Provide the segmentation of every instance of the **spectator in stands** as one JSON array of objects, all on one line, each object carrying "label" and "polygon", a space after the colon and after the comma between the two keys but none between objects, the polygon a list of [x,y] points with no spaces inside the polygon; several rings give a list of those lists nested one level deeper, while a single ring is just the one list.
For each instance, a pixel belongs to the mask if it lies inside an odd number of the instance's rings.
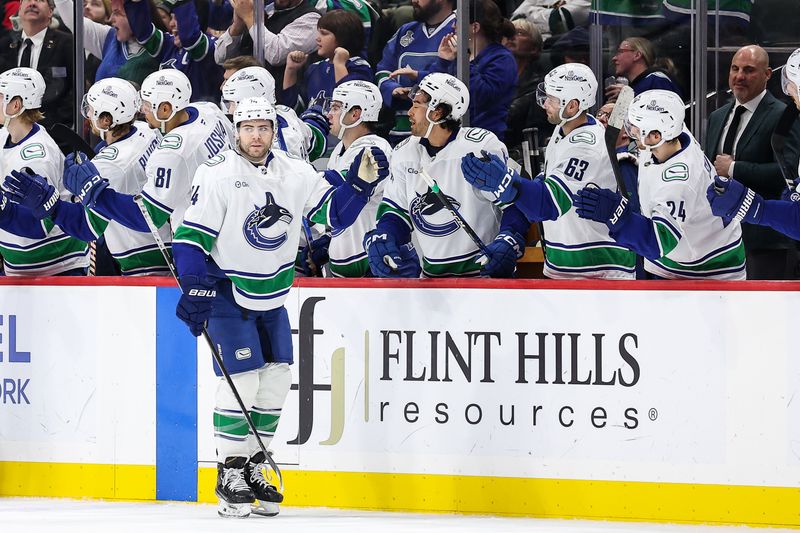
[{"label": "spectator in stands", "polygon": [[[85,17],[97,23],[104,24],[108,24],[110,20],[111,10],[111,5],[110,0],[85,0],[83,13]],[[57,11],[60,17],[62,15],[56,6]]]},{"label": "spectator in stands", "polygon": [[216,39],[204,33],[201,28],[193,1],[161,2],[160,8],[169,11],[171,25],[166,32],[158,28],[152,21],[153,14],[149,2],[126,0],[124,5],[130,26],[136,38],[150,56],[159,61],[161,68],[175,68],[186,74],[192,85],[192,101],[206,101],[219,102],[221,94],[222,68],[214,62],[214,50]]},{"label": "spectator in stands", "polygon": [[[635,94],[654,89],[661,89],[674,92],[682,97],[681,91],[666,69],[656,65],[656,57],[655,50],[651,42],[641,37],[631,37],[622,41],[612,59],[616,77],[625,77],[628,81]],[[615,101],[623,85],[619,84],[612,84],[604,90],[607,101]]]},{"label": "spectator in stands", "polygon": [[411,106],[409,93],[416,81],[407,76],[389,77],[394,71],[406,67],[416,70],[424,70],[437,58],[439,46],[444,36],[454,31],[455,18],[455,0],[411,0],[415,20],[401,26],[384,48],[382,59],[377,65],[376,82],[382,94],[384,106],[388,107],[395,111],[394,127],[389,133],[389,140],[393,145],[410,135],[410,124],[408,118],[408,110]]},{"label": "spectator in stands", "polygon": [[549,65],[544,63],[541,57],[543,40],[536,25],[525,19],[517,19],[512,22],[516,31],[513,39],[509,40],[507,46],[514,56],[517,65],[518,83],[515,96],[511,103],[508,115],[505,141],[510,153],[514,152],[514,158],[519,159],[519,152],[511,149],[521,144],[523,129],[536,127],[540,134],[539,143],[544,146],[543,137],[551,128],[548,123],[546,113],[536,102],[536,90],[539,84],[550,69]]},{"label": "spectator in stands", "polygon": [[[136,41],[125,13],[124,0],[110,0],[109,5],[109,25],[95,20],[87,15],[87,8],[84,9],[84,47],[86,52],[100,60],[93,77],[87,73],[88,81],[97,81],[111,77],[118,77],[140,84],[147,75],[158,69],[158,62],[147,54],[142,46]],[[56,0],[56,10],[67,28],[72,32],[74,27],[73,0]],[[156,21],[158,27],[162,28],[160,21]]]},{"label": "spectator in stands", "polygon": [[[469,85],[470,99],[470,126],[479,127],[493,132],[502,142],[506,129],[506,119],[517,82],[517,66],[512,53],[499,43],[502,38],[503,20],[498,7],[492,0],[477,0],[470,3],[469,19],[470,23],[469,37],[470,63]],[[456,33],[450,33],[443,38],[438,49],[438,59],[426,68],[418,69],[407,67],[401,68],[391,73],[390,77],[406,76],[414,80],[423,79],[429,72],[441,72],[456,76],[458,47]]]},{"label": "spectator in stands", "polygon": [[289,54],[283,80],[283,92],[280,103],[289,107],[295,107],[300,97],[304,103],[303,107],[307,107],[311,99],[320,97],[330,98],[335,87],[347,81],[360,80],[372,82],[374,73],[367,61],[359,56],[364,48],[364,35],[362,22],[354,12],[337,9],[327,13],[320,18],[318,24],[317,48],[316,53],[323,59],[311,64],[302,73],[301,70],[308,60],[309,55],[298,49]]},{"label": "spectator in stands", "polygon": [[[766,85],[772,74],[767,53],[761,46],[751,45],[739,49],[732,59],[729,74],[729,85],[735,99],[713,112],[709,117],[705,153],[714,163],[715,170],[720,176],[734,178],[767,199],[779,199],[786,185],[774,157],[770,142],[770,138],[786,106],[766,90]],[[796,262],[796,250],[794,242],[780,233],[765,226],[743,224],[742,229],[747,261],[747,279],[793,279]],[[794,141],[785,153],[789,153],[789,168],[796,169],[798,161],[797,130],[795,130]]]},{"label": "spectator in stands", "polygon": [[12,32],[0,41],[0,73],[18,66],[34,68],[40,72],[45,80],[46,88],[41,108],[45,118],[38,122],[47,128],[58,122],[69,126],[73,125],[74,99],[73,40],[71,35],[49,28],[54,10],[53,0],[22,0],[19,7],[20,32]]},{"label": "spectator in stands", "polygon": [[[316,48],[317,24],[321,16],[307,0],[275,0],[274,6],[275,11],[266,18],[264,30],[264,56],[268,69],[276,80],[282,80],[288,54],[292,51],[299,50],[305,53],[312,53]],[[252,54],[253,40],[255,36],[253,4],[252,0],[230,0],[234,8],[233,22],[230,27],[219,39],[215,53],[215,59],[220,65],[226,60],[235,56]],[[279,102],[281,97],[282,84],[277,87]]]},{"label": "spectator in stands", "polygon": [[234,14],[233,7],[229,1],[225,0],[208,0],[209,4],[209,12],[208,31],[217,31],[222,32],[228,28],[232,23]]},{"label": "spectator in stands", "polygon": [[363,27],[365,42],[369,42],[370,38],[373,19],[373,15],[378,15],[377,11],[369,4],[368,0],[316,0],[316,9],[323,15],[334,10],[341,9],[351,12],[357,16],[361,22]]},{"label": "spectator in stands", "polygon": [[565,63],[580,63],[586,65],[590,65],[590,38],[588,29],[582,26],[573,29],[564,34],[555,41],[550,49],[552,64],[555,66]]},{"label": "spectator in stands", "polygon": [[535,25],[544,39],[567,32],[578,26],[587,26],[591,4],[591,0],[523,0],[511,16],[512,20],[523,18]]}]

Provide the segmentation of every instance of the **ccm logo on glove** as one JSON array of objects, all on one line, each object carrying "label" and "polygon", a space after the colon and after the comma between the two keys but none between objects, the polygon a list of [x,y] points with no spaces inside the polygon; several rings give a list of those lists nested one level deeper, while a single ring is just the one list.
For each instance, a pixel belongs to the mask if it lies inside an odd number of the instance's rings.
[{"label": "ccm logo on glove", "polygon": [[86,182],[81,189],[78,195],[82,203],[83,202],[87,193],[91,190],[93,186],[101,182],[102,178],[98,175],[95,175]]}]

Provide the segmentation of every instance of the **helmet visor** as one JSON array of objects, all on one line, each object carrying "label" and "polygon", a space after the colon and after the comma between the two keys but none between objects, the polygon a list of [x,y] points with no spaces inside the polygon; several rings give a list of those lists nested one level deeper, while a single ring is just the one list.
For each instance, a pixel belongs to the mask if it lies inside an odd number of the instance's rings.
[{"label": "helmet visor", "polygon": [[641,132],[640,128],[631,123],[627,116],[624,120],[624,130],[629,138],[640,141],[642,140],[640,136]]},{"label": "helmet visor", "polygon": [[145,114],[153,114],[153,108],[152,103],[148,101],[143,99],[141,102],[141,106],[140,109],[141,113]]},{"label": "helmet visor", "polygon": [[545,108],[546,101],[549,99],[557,100],[557,97],[547,94],[546,89],[544,82],[540,82],[537,87],[536,94],[536,100],[538,107]]},{"label": "helmet visor", "polygon": [[87,99],[87,95],[84,95],[82,100],[81,107],[81,113],[84,118],[91,120],[93,112],[89,103]]},{"label": "helmet visor", "polygon": [[232,100],[228,100],[222,99],[222,108],[224,113],[228,115],[233,115],[237,107],[238,102]]},{"label": "helmet visor", "polygon": [[800,97],[800,88],[796,82],[792,81],[787,73],[788,68],[789,69],[788,65],[781,70],[781,81],[782,89],[785,94],[790,97]]}]

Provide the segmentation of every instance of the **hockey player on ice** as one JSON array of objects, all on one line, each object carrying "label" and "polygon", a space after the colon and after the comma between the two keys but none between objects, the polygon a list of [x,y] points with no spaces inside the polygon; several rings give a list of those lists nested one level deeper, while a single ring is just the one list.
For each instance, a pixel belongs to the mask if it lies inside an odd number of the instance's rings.
[{"label": "hockey player on ice", "polygon": [[41,210],[33,211],[9,201],[9,189],[3,194],[0,190],[0,253],[4,262],[6,276],[85,275],[88,265],[87,244],[66,234],[49,219],[59,198],[68,199],[71,195],[64,187],[62,181],[64,158],[57,145],[43,127],[37,123],[43,116],[40,109],[45,89],[45,81],[39,72],[30,68],[14,68],[0,74],[0,120],[3,126],[0,130],[0,144],[2,151],[0,158],[0,177],[10,177],[12,183],[16,176],[37,174],[43,177],[47,185]]},{"label": "hockey player on ice", "polygon": [[[93,84],[83,99],[82,115],[89,120],[94,132],[102,139],[92,163],[113,189],[124,194],[138,194],[147,180],[145,172],[146,163],[161,141],[160,133],[143,122],[135,122],[134,117],[141,105],[137,90],[128,81],[117,78],[108,78]],[[118,265],[123,275],[169,275],[169,270],[152,236],[129,229],[92,209],[58,199],[49,211],[45,204],[49,197],[48,191],[51,187],[43,176],[22,173],[7,179],[6,188],[13,191],[13,199],[43,217],[48,215],[65,233],[84,241],[94,241],[104,234],[108,248]],[[160,237],[168,242],[171,238],[169,227],[163,225]]]},{"label": "hockey player on ice", "polygon": [[[717,176],[707,190],[707,198],[715,215],[721,217],[726,225],[735,220],[747,223],[767,226],[781,232],[794,239],[800,239],[800,194],[796,191],[800,178],[795,177],[793,190],[786,189],[781,200],[765,200],[757,193],[738,182]],[[796,106],[800,111],[800,49],[796,49],[791,55],[782,71],[782,87],[785,94],[792,98]]]},{"label": "hockey player on ice", "polygon": [[[251,414],[260,436],[268,447],[280,419],[282,406],[291,384],[292,340],[287,310],[282,306],[293,282],[295,256],[303,217],[339,230],[352,224],[376,187],[388,176],[388,162],[375,147],[363,149],[350,166],[343,184],[333,188],[311,165],[280,150],[271,150],[276,116],[274,107],[263,97],[240,101],[235,112],[236,150],[226,150],[199,167],[192,183],[192,201],[173,239],[173,252],[183,294],[176,313],[197,337],[206,323],[210,337],[217,346],[245,405],[252,406]],[[216,493],[220,499],[219,513],[223,516],[249,516],[254,499],[260,501],[259,514],[277,514],[282,495],[264,479],[261,465],[265,460],[227,383],[221,378],[217,389],[214,415],[215,439],[219,463]]]},{"label": "hockey player on ice", "polygon": [[[141,194],[151,217],[158,228],[170,222],[173,229],[178,227],[191,200],[191,181],[197,168],[210,158],[231,147],[232,131],[231,125],[217,105],[204,102],[190,104],[191,86],[187,77],[180,71],[168,69],[152,73],[143,82],[141,92],[142,110],[149,125],[164,133],[164,137],[147,162],[145,169],[147,179]],[[77,162],[71,155],[67,157],[64,179],[66,187],[80,198],[81,202],[106,219],[116,221],[133,230],[149,233],[149,229],[132,195],[115,190],[91,161]]]},{"label": "hockey player on ice", "polygon": [[534,180],[525,180],[496,156],[480,157],[479,151],[465,157],[462,166],[466,180],[478,189],[492,193],[503,204],[513,203],[530,222],[543,221],[545,256],[544,275],[550,278],[591,278],[634,279],[636,255],[610,238],[603,223],[581,219],[573,208],[574,194],[589,182],[603,188],[616,189],[616,183],[604,142],[605,129],[588,111],[595,103],[598,83],[590,68],[582,64],[568,63],[552,69],[537,89],[537,102],[547,113],[548,121],[556,126],[545,151],[546,159],[544,172]]},{"label": "hockey player on ice", "polygon": [[698,143],[684,127],[684,104],[674,92],[662,90],[650,90],[637,95],[629,107],[626,127],[628,134],[639,145],[639,193],[641,213],[633,212],[626,199],[612,190],[588,186],[578,192],[574,205],[580,217],[606,223],[612,238],[645,257],[645,270],[657,278],[745,280],[745,255],[739,222],[725,225],[722,220],[714,216],[705,197],[707,187],[714,181],[716,173]]},{"label": "hockey player on ice", "polygon": [[[320,127],[321,121],[316,118],[300,119],[292,108],[281,105],[276,105],[275,80],[268,70],[259,66],[251,66],[237,70],[227,78],[222,87],[222,98],[223,110],[227,115],[232,116],[238,103],[245,98],[258,97],[265,98],[276,106],[278,129],[275,141],[275,147],[301,158],[312,161],[320,157],[326,151],[326,139],[329,129],[327,122]],[[234,61],[242,59],[237,57]]]},{"label": "hockey player on ice", "polygon": [[[392,149],[388,142],[374,133],[382,103],[380,91],[374,84],[361,80],[355,80],[341,84],[333,90],[328,118],[332,133],[341,140],[332,151],[324,176],[331,185],[339,186],[353,161],[363,149],[375,147],[389,160]],[[330,273],[335,277],[362,277],[370,275],[369,265],[363,242],[366,233],[375,228],[376,214],[383,196],[384,182],[377,186],[371,199],[354,224],[342,231],[334,231],[332,235],[324,235],[302,250],[302,262],[310,269],[319,269],[329,256]]]},{"label": "hockey player on ice", "polygon": [[[380,277],[419,277],[421,271],[426,277],[475,276],[509,277],[514,274],[517,259],[522,256],[525,244],[523,236],[529,224],[516,209],[502,211],[500,205],[493,203],[494,198],[475,189],[466,182],[461,171],[461,158],[471,152],[494,153],[504,161],[507,157],[506,148],[492,132],[479,128],[461,127],[460,122],[469,105],[469,92],[462,82],[449,74],[433,73],[426,76],[411,93],[412,108],[408,111],[412,136],[397,145],[391,155],[391,180],[386,184],[383,200],[379,206],[377,228],[366,235],[364,243],[372,273]],[[477,246],[441,202],[419,174],[423,169],[438,182],[440,188],[484,243],[488,243],[489,256],[484,260]],[[411,231],[415,232],[422,257],[422,265],[411,239]]]}]

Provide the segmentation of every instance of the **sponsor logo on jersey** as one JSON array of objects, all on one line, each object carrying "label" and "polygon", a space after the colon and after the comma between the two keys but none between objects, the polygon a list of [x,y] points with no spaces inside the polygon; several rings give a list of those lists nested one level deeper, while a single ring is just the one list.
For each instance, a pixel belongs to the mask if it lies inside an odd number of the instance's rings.
[{"label": "sponsor logo on jersey", "polygon": [[412,30],[407,30],[407,32],[400,38],[399,42],[402,47],[407,47],[412,43],[414,39]]},{"label": "sponsor logo on jersey", "polygon": [[596,144],[596,139],[594,133],[588,131],[584,131],[575,134],[570,137],[569,138],[570,143],[577,144],[577,143]]},{"label": "sponsor logo on jersey", "polygon": [[259,250],[276,250],[286,242],[288,238],[286,228],[292,222],[293,217],[287,209],[277,204],[272,193],[267,192],[264,207],[254,206],[255,210],[248,215],[244,223],[243,230],[245,238],[250,245]]},{"label": "sponsor logo on jersey", "polygon": [[[443,237],[449,235],[458,231],[459,226],[451,214],[446,209],[442,202],[430,188],[429,188],[425,194],[416,196],[410,203],[409,213],[416,228],[425,235],[433,237]],[[455,198],[445,195],[455,209],[460,209],[460,204]],[[442,219],[444,223],[436,223],[432,221],[434,219]]]},{"label": "sponsor logo on jersey", "polygon": [[662,176],[663,181],[667,182],[672,181],[687,181],[689,177],[689,171],[688,166],[684,163],[677,163],[665,169]]}]

